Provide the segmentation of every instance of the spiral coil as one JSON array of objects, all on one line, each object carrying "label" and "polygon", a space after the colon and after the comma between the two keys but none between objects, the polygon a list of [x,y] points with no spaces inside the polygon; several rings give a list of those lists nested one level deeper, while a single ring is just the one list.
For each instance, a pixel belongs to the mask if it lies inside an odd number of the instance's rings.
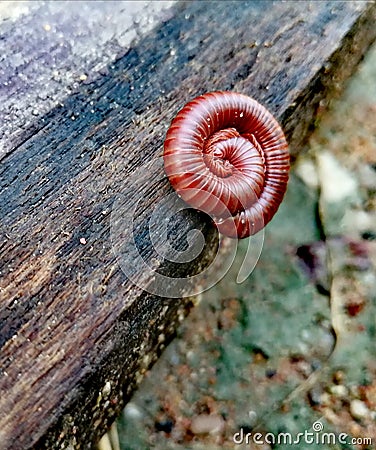
[{"label": "spiral coil", "polygon": [[211,215],[221,233],[230,237],[245,238],[258,232],[272,219],[282,201],[287,187],[289,167],[289,156],[286,139],[280,126],[268,110],[253,99],[243,94],[219,91],[205,94],[194,99],[184,106],[173,120],[167,133],[164,145],[164,161],[165,171],[173,187],[186,203]]}]

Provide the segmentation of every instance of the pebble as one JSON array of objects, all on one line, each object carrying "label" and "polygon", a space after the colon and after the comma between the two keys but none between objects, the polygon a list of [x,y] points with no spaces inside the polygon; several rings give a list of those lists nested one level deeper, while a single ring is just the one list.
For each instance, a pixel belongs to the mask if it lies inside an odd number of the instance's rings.
[{"label": "pebble", "polygon": [[321,186],[321,193],[323,201],[330,203],[337,203],[345,200],[350,197],[353,197],[357,190],[357,182],[352,173],[347,168],[343,167],[339,161],[330,153],[327,151],[323,151],[317,155],[318,169],[318,173]]},{"label": "pebble", "polygon": [[370,412],[366,405],[363,401],[356,399],[355,399],[351,401],[350,406],[350,412],[354,419],[364,419],[369,417],[370,413]]},{"label": "pebble", "polygon": [[191,426],[190,425],[191,431],[195,434],[219,434],[223,431],[225,423],[223,418],[219,415],[215,414],[200,414],[192,419]]},{"label": "pebble", "polygon": [[257,421],[257,413],[255,411],[251,410],[248,412],[249,422],[250,420],[249,425],[252,427],[254,427]]},{"label": "pebble", "polygon": [[322,389],[319,387],[313,387],[308,393],[308,398],[311,406],[317,406],[322,404]]},{"label": "pebble", "polygon": [[124,416],[126,420],[129,419],[137,419],[139,420],[143,418],[143,414],[139,407],[135,403],[129,402],[126,406],[123,411]]},{"label": "pebble", "polygon": [[330,392],[337,397],[342,398],[346,397],[348,394],[348,389],[343,385],[334,385],[330,387]]},{"label": "pebble", "polygon": [[320,404],[324,406],[329,406],[331,403],[331,399],[330,395],[326,392],[324,392],[321,394],[320,401],[319,405]]},{"label": "pebble", "polygon": [[339,370],[337,370],[333,375],[333,381],[337,384],[341,384],[344,380],[345,379],[345,375],[343,371]]},{"label": "pebble", "polygon": [[312,162],[314,161],[302,159],[297,162],[296,171],[297,175],[299,176],[306,185],[313,189],[317,189],[319,186],[319,182],[316,165]]}]

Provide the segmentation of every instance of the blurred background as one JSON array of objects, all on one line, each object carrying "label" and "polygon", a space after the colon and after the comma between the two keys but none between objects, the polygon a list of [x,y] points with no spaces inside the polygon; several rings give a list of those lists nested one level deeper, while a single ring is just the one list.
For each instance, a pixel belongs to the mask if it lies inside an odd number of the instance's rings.
[{"label": "blurred background", "polygon": [[[202,295],[200,302],[180,328],[178,336],[151,370],[118,421],[120,448],[124,450],[149,449],[217,449],[244,448],[281,449],[292,447],[284,444],[235,445],[234,436],[242,427],[245,432],[275,433],[288,432],[294,436],[305,430],[313,431],[312,425],[319,420],[325,432],[345,433],[358,439],[358,443],[317,445],[300,444],[298,448],[375,449],[376,435],[376,271],[376,46],[374,46],[350,81],[342,97],[320,111],[314,134],[294,165],[285,201],[266,230],[263,251],[254,271],[243,284],[235,284],[236,273],[231,273],[216,286]],[[362,440],[366,437],[374,439],[371,445]]]}]

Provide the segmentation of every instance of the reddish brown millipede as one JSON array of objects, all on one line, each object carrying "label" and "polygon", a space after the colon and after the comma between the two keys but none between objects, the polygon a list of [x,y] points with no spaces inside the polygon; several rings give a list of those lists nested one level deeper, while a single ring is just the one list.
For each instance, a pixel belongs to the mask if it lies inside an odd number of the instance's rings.
[{"label": "reddish brown millipede", "polygon": [[281,128],[270,112],[255,100],[243,94],[220,91],[201,95],[184,106],[173,120],[167,133],[164,145],[164,163],[166,173],[173,187],[188,204],[209,214],[214,218],[220,232],[231,237],[245,238],[256,233],[270,221],[276,212],[283,198],[287,187],[289,167],[289,156],[286,139]]}]

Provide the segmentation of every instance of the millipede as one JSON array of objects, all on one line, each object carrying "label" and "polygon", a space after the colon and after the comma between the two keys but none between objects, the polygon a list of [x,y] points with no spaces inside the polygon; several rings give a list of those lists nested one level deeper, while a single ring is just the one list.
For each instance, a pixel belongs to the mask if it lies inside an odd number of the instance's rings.
[{"label": "millipede", "polygon": [[224,91],[205,93],[192,100],[183,107],[172,121],[165,138],[163,155],[165,171],[171,184],[181,198],[192,207],[205,212],[211,216],[222,234],[235,238],[245,238],[258,232],[272,219],[283,199],[288,184],[290,160],[286,138],[278,122],[266,108],[249,96],[239,93]]}]

